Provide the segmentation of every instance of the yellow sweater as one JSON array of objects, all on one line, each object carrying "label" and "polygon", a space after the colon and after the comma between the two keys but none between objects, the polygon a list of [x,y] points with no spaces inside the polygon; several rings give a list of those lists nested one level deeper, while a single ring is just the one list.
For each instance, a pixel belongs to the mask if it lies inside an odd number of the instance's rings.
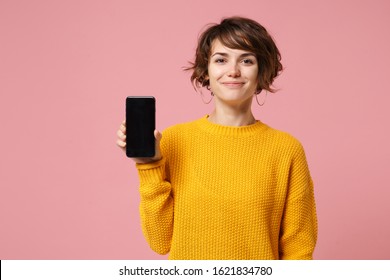
[{"label": "yellow sweater", "polygon": [[317,223],[313,187],[303,148],[297,140],[288,134],[274,129],[259,121],[252,125],[240,127],[223,126],[211,123],[206,116],[192,122],[173,126],[164,131],[161,143],[162,160],[148,164],[137,164],[140,181],[140,193],[141,197],[140,210],[143,232],[148,243],[155,252],[162,254],[170,252],[169,259],[311,259],[317,238]]}]

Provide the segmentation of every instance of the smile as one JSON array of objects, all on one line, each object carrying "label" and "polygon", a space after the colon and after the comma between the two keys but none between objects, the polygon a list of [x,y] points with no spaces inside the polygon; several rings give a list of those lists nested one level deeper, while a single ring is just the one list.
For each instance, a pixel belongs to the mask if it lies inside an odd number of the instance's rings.
[{"label": "smile", "polygon": [[244,82],[223,82],[222,84],[227,87],[232,88],[239,88],[243,86],[244,84]]}]

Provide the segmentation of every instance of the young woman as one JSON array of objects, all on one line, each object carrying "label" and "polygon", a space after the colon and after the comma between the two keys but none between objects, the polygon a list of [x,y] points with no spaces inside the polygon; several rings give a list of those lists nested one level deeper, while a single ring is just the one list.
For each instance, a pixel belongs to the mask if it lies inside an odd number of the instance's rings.
[{"label": "young woman", "polygon": [[[191,79],[195,86],[208,88],[214,101],[214,109],[210,114],[191,122],[176,125],[165,130],[163,136],[156,130],[156,157],[134,159],[140,177],[140,211],[144,235],[153,250],[160,254],[170,253],[169,259],[311,259],[317,238],[317,224],[313,186],[303,148],[297,140],[288,134],[274,129],[255,118],[251,110],[252,99],[268,91],[272,92],[272,83],[282,69],[279,51],[266,29],[256,22],[246,18],[233,17],[225,19],[219,24],[210,26],[199,38],[194,64],[188,69],[193,71]],[[125,120],[118,131],[117,145],[125,149]]]}]

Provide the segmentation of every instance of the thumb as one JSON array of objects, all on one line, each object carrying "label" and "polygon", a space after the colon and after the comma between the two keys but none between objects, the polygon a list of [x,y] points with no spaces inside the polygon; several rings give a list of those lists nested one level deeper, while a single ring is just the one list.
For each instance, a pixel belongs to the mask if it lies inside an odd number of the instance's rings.
[{"label": "thumb", "polygon": [[155,140],[156,138],[155,145],[155,151],[156,151],[154,159],[157,160],[161,159],[162,157],[160,149],[160,142],[162,138],[162,134],[159,131],[155,130],[154,132]]},{"label": "thumb", "polygon": [[157,130],[154,130],[154,136],[157,141],[158,144],[160,142],[162,138],[162,134]]}]

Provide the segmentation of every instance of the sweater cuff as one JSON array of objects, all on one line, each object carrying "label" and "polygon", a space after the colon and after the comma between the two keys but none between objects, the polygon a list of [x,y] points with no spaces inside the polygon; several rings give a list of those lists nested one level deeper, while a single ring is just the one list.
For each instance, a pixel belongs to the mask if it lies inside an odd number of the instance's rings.
[{"label": "sweater cuff", "polygon": [[136,168],[137,168],[140,180],[143,183],[159,183],[165,180],[165,157],[160,160],[155,162],[149,163],[138,163],[136,164]]}]

